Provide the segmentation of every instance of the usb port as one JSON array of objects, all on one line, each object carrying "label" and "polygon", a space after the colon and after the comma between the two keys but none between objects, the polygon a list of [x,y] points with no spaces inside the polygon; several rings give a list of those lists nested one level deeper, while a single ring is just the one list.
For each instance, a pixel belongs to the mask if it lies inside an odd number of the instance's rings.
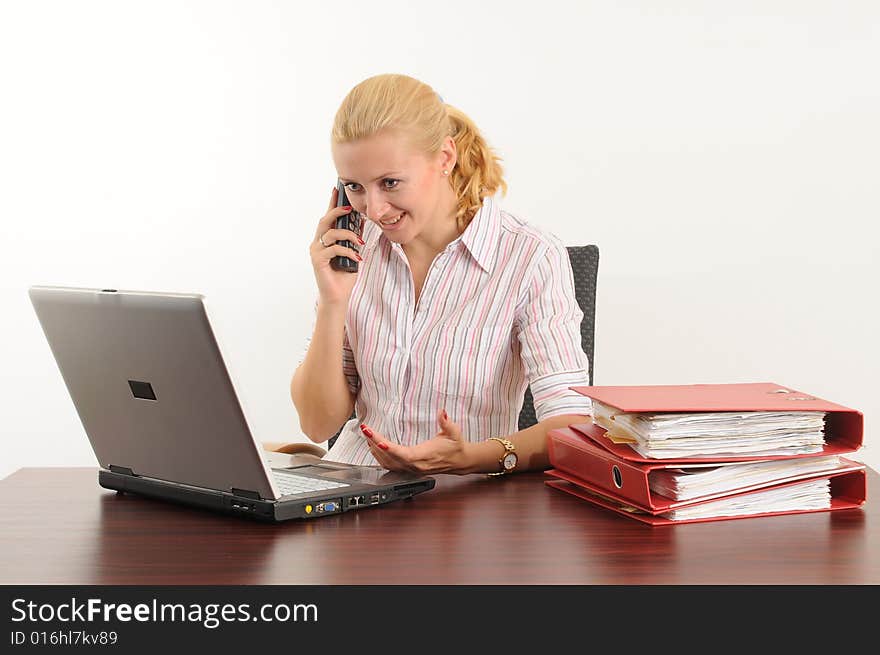
[{"label": "usb port", "polygon": [[370,504],[378,504],[380,500],[380,496],[378,492],[373,494],[370,497]]}]

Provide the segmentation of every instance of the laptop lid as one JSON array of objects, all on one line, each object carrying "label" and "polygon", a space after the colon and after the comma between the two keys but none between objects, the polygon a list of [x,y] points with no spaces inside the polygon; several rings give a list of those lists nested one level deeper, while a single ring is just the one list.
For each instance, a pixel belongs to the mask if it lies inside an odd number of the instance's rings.
[{"label": "laptop lid", "polygon": [[276,499],[281,496],[262,457],[262,449],[252,435],[208,319],[202,295],[37,286],[28,291],[40,323],[101,468],[109,470],[129,470],[136,475],[225,492],[254,492],[264,499]]}]

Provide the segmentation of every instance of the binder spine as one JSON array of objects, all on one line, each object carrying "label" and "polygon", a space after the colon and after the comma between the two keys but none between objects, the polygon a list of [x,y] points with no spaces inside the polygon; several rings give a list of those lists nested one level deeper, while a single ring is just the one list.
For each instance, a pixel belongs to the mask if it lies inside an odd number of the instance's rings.
[{"label": "binder spine", "polygon": [[838,501],[856,506],[863,504],[866,500],[867,489],[866,480],[866,472],[863,468],[862,470],[847,473],[830,478],[831,490],[832,498]]},{"label": "binder spine", "polygon": [[863,413],[856,411],[830,411],[826,413],[825,424],[825,438],[826,444],[831,444],[838,447],[840,452],[856,452],[863,444]]},{"label": "binder spine", "polygon": [[551,431],[548,443],[551,462],[555,468],[584,481],[617,497],[624,497],[628,502],[645,507],[654,507],[645,469],[608,456],[601,450],[583,441],[583,437],[573,436],[565,431]]}]

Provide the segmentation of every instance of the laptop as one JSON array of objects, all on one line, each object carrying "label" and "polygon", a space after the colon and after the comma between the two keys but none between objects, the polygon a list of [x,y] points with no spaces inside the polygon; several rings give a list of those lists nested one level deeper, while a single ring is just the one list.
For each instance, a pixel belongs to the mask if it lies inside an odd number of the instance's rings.
[{"label": "laptop", "polygon": [[63,287],[34,286],[29,289],[30,299],[100,466],[97,483],[104,488],[267,521],[317,518],[404,500],[434,488],[435,480],[429,476],[388,471],[380,467],[351,465],[305,456],[274,460],[255,439],[249,427],[209,321],[203,295]]}]

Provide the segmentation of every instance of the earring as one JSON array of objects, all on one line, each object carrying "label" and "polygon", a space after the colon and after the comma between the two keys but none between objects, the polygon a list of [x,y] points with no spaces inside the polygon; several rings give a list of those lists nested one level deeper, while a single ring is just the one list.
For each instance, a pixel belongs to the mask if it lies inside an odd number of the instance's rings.
[{"label": "earring", "polygon": [[445,176],[449,174],[449,171],[447,170],[443,170],[443,175]]}]

